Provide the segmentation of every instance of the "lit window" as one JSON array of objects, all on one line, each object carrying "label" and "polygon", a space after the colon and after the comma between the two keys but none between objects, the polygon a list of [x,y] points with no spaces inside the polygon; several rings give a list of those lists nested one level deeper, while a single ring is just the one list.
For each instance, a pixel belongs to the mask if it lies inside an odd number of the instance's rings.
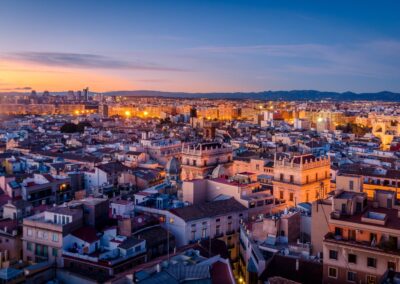
[{"label": "lit window", "polygon": [[333,278],[337,278],[337,268],[331,267],[329,267],[328,272],[328,277]]}]

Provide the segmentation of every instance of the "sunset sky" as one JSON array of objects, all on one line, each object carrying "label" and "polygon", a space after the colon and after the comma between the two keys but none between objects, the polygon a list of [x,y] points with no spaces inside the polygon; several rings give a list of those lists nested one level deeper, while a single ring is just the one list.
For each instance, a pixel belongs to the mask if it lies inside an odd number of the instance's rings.
[{"label": "sunset sky", "polygon": [[87,86],[94,91],[129,90],[145,89],[149,90],[198,92],[219,91],[244,91],[314,89],[328,91],[400,91],[400,1],[205,1],[118,1],[31,0],[21,1],[6,0],[0,2],[0,92],[38,90],[62,91],[81,89]]}]

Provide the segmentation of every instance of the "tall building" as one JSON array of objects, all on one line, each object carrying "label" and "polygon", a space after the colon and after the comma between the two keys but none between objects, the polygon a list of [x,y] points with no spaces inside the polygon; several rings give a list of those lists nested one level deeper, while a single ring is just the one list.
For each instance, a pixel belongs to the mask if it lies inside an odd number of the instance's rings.
[{"label": "tall building", "polygon": [[320,157],[318,158],[311,154],[301,154],[288,156],[278,158],[277,155],[275,156],[274,167],[274,172],[273,191],[275,198],[286,201],[290,205],[295,206],[299,203],[306,202],[311,202],[326,196],[330,188],[330,157]]},{"label": "tall building", "polygon": [[83,99],[86,103],[89,99],[89,89],[88,87],[84,89],[83,90]]}]

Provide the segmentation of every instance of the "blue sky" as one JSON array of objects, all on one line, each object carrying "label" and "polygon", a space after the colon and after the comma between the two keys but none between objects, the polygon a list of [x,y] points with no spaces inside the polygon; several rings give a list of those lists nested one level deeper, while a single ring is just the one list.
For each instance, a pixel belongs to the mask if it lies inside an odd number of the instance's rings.
[{"label": "blue sky", "polygon": [[81,1],[33,0],[19,1],[6,0],[0,2],[0,91],[24,88],[59,90],[76,89],[88,86],[97,91],[138,89],[199,92],[216,91],[246,91],[312,89],[335,91],[400,91],[400,1],[189,1]]}]

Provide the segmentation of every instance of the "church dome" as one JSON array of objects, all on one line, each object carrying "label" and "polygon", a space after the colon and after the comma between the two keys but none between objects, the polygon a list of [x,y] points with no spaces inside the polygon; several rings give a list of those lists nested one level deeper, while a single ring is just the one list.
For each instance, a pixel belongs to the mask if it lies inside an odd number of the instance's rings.
[{"label": "church dome", "polygon": [[211,177],[212,175],[212,178],[218,178],[222,176],[225,176],[226,175],[226,171],[224,166],[220,164],[212,171]]},{"label": "church dome", "polygon": [[175,157],[173,157],[167,162],[166,167],[166,173],[170,175],[178,175],[180,172],[180,164],[179,160]]}]

